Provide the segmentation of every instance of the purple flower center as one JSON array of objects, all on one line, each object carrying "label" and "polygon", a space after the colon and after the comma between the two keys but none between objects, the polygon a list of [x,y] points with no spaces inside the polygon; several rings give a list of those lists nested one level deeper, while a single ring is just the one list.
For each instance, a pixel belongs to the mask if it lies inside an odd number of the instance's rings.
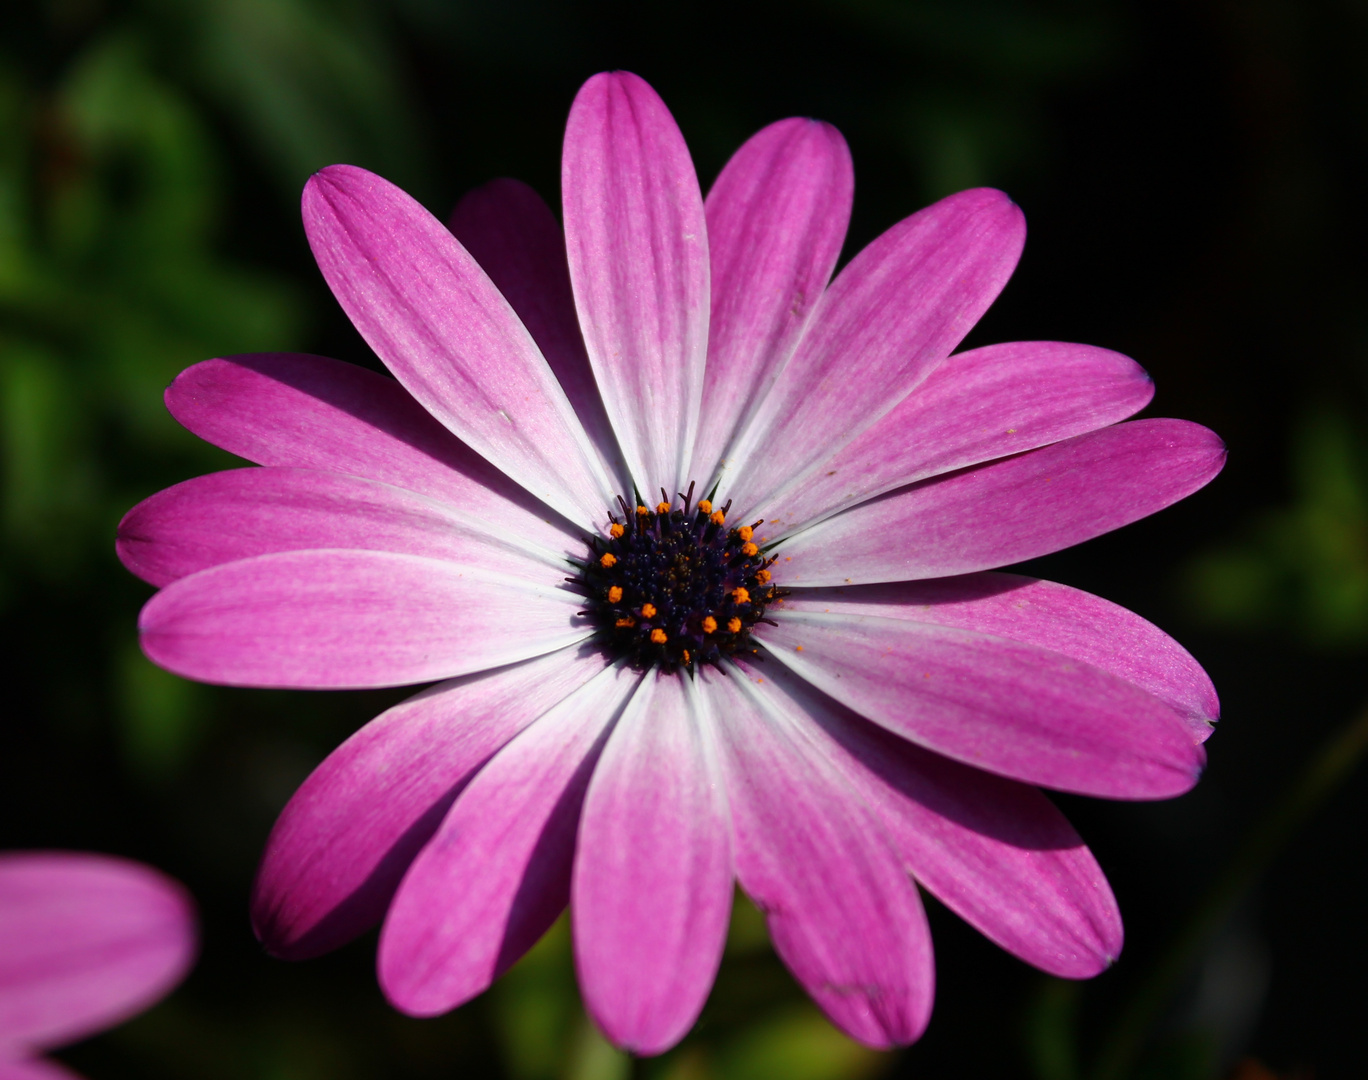
[{"label": "purple flower center", "polygon": [[590,600],[583,613],[592,621],[605,648],[638,667],[689,668],[702,663],[718,663],[724,655],[755,651],[749,633],[764,617],[766,606],[786,593],[771,583],[773,556],[765,558],[753,536],[754,525],[730,528],[725,524],[730,502],[718,510],[706,499],[691,507],[692,483],[680,506],[672,506],[662,489],[662,501],[653,508],[619,499],[623,515],[610,514],[608,536],[589,539],[590,555],[575,581]]}]

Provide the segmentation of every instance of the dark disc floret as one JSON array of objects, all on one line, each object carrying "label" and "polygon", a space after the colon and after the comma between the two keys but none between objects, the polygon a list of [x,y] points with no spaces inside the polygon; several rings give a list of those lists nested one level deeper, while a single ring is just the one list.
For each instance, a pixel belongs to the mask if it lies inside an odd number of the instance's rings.
[{"label": "dark disc floret", "polygon": [[622,515],[611,514],[607,536],[588,539],[589,554],[576,581],[589,600],[584,612],[607,650],[638,667],[691,668],[696,664],[717,663],[725,656],[756,651],[749,638],[753,627],[764,619],[766,607],[785,593],[772,584],[770,567],[776,558],[763,556],[752,534],[761,522],[730,529],[725,522],[731,503],[716,509],[705,499],[692,506],[693,484],[673,507],[664,491],[657,506],[631,505],[619,498]]}]

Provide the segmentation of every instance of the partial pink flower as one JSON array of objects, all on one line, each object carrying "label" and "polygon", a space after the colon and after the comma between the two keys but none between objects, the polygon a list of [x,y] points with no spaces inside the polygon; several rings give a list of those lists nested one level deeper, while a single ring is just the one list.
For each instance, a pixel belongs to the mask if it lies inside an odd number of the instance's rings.
[{"label": "partial pink flower", "polygon": [[191,967],[197,946],[192,903],[182,886],[144,865],[106,856],[63,852],[4,852],[0,854],[0,1080],[70,1080],[74,1074],[39,1054],[115,1026],[149,1007],[177,985]]},{"label": "partial pink flower", "polygon": [[391,1002],[411,1015],[438,1015],[480,994],[570,906],[580,983],[589,1012],[618,1046],[650,1055],[677,1043],[698,1016],[721,960],[735,880],[766,914],[777,953],[838,1026],[872,1047],[911,1043],[926,1028],[933,996],[932,949],[918,883],[1010,952],[1054,975],[1086,978],[1115,960],[1123,938],[1116,903],[1093,856],[1039,787],[1128,800],[1173,797],[1196,783],[1218,701],[1206,674],[1172,638],[1119,606],[1060,585],[989,570],[1070,546],[1150,514],[1199,489],[1221,469],[1225,450],[1210,430],[1178,420],[1123,421],[1150,402],[1152,383],[1132,360],[1105,349],[1046,341],[954,350],[1008,280],[1025,239],[1021,211],[997,190],[962,191],[893,226],[833,277],[854,187],[848,149],[831,126],[795,118],[765,128],[736,152],[704,201],[683,139],[660,98],[635,75],[595,76],[574,101],[563,157],[564,226],[526,185],[499,180],[466,196],[448,228],[387,181],[352,166],[325,168],[304,189],[304,227],[332,292],[395,379],[320,357],[277,354],[211,360],[186,370],[167,391],[168,408],[192,432],[261,466],[192,479],[138,505],[120,525],[119,555],[160,590],[140,618],[145,652],[173,672],[221,684],[301,688],[375,687],[438,681],[361,729],[320,765],[287,806],[270,837],[252,901],[256,931],[273,954],[302,959],[337,947],[382,920],[378,977]]}]

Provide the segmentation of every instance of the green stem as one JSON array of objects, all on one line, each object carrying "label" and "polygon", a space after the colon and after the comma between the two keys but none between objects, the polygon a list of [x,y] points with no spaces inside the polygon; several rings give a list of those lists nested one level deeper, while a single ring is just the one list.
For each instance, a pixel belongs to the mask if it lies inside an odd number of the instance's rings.
[{"label": "green stem", "polygon": [[1238,902],[1274,860],[1286,843],[1351,773],[1368,747],[1368,707],[1336,732],[1308,762],[1281,797],[1248,834],[1195,911],[1184,929],[1168,948],[1114,1024],[1099,1053],[1091,1080],[1126,1080],[1131,1075],[1152,1026],[1212,935],[1226,922]]}]

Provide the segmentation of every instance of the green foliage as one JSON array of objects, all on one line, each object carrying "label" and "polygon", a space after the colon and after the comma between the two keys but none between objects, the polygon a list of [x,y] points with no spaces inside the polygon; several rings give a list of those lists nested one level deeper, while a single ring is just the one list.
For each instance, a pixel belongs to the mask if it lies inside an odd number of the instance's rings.
[{"label": "green foliage", "polygon": [[1186,572],[1186,586],[1196,613],[1215,625],[1246,631],[1280,629],[1322,647],[1361,647],[1368,643],[1368,436],[1338,410],[1323,409],[1304,419],[1294,432],[1291,475],[1294,498],[1290,505],[1271,510],[1243,525],[1231,540],[1195,559]]}]

